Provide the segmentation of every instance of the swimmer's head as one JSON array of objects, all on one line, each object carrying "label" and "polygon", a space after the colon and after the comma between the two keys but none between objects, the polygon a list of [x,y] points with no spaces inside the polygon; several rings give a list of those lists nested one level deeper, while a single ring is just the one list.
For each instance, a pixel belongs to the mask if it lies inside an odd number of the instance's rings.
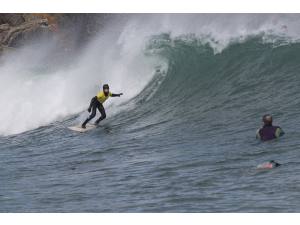
[{"label": "swimmer's head", "polygon": [[270,160],[269,163],[270,163],[274,166],[272,167],[279,167],[281,164],[273,160]]},{"label": "swimmer's head", "polygon": [[272,120],[273,120],[271,115],[267,114],[263,116],[262,120],[265,126],[266,125],[272,125]]}]

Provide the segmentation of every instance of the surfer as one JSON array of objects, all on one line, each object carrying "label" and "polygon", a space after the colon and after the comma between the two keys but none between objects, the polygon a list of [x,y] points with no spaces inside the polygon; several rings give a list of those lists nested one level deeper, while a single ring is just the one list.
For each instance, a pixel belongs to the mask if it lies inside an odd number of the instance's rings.
[{"label": "surfer", "polygon": [[100,118],[96,120],[95,125],[98,125],[100,121],[104,120],[106,118],[106,114],[103,104],[109,97],[119,97],[124,94],[122,93],[118,94],[114,94],[109,91],[109,86],[108,84],[104,84],[103,87],[103,91],[98,92],[97,96],[96,96],[91,99],[90,106],[89,105],[88,110],[89,114],[91,112],[90,116],[84,121],[81,127],[85,129],[86,128],[86,124],[96,116],[96,110],[98,109],[101,114]]},{"label": "surfer", "polygon": [[264,115],[262,119],[263,123],[263,127],[258,130],[256,134],[256,137],[261,140],[264,141],[275,139],[283,135],[284,135],[284,133],[282,129],[278,126],[273,126],[272,124],[273,120],[271,115],[267,114],[265,115]]}]

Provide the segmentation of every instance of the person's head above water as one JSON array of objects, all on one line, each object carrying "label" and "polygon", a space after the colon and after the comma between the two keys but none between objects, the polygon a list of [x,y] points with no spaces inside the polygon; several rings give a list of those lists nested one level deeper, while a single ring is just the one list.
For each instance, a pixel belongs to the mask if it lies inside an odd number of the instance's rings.
[{"label": "person's head above water", "polygon": [[109,93],[109,85],[108,84],[104,84],[103,87],[103,91],[105,95],[108,95]]},{"label": "person's head above water", "polygon": [[265,126],[266,125],[272,126],[272,122],[273,120],[271,115],[267,114],[263,116],[262,120]]},{"label": "person's head above water", "polygon": [[280,126],[273,126],[272,121],[273,123],[273,119],[271,115],[269,114],[265,114],[262,119],[263,123],[263,126],[259,129],[257,130],[256,137],[261,140],[266,141],[270,140],[275,139],[283,135],[284,135],[284,133]]}]

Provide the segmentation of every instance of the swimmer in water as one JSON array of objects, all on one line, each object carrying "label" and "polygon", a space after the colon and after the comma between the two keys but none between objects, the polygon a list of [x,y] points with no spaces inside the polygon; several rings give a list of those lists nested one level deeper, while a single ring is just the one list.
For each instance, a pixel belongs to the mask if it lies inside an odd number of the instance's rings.
[{"label": "swimmer in water", "polygon": [[281,164],[273,160],[272,160],[268,162],[266,162],[257,166],[257,169],[271,169],[281,166]]},{"label": "swimmer in water", "polygon": [[284,133],[282,129],[278,126],[273,126],[272,124],[273,120],[271,115],[267,114],[265,115],[264,115],[262,119],[263,123],[263,127],[258,130],[256,134],[256,138],[261,139],[259,140],[265,141],[272,140],[284,135]]}]

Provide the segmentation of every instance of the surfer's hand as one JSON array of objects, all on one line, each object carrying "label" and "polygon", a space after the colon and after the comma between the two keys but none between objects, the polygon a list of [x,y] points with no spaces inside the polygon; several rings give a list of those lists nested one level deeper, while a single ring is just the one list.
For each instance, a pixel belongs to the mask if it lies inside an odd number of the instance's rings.
[{"label": "surfer's hand", "polygon": [[120,92],[119,97],[124,94],[122,92],[121,94]]}]

